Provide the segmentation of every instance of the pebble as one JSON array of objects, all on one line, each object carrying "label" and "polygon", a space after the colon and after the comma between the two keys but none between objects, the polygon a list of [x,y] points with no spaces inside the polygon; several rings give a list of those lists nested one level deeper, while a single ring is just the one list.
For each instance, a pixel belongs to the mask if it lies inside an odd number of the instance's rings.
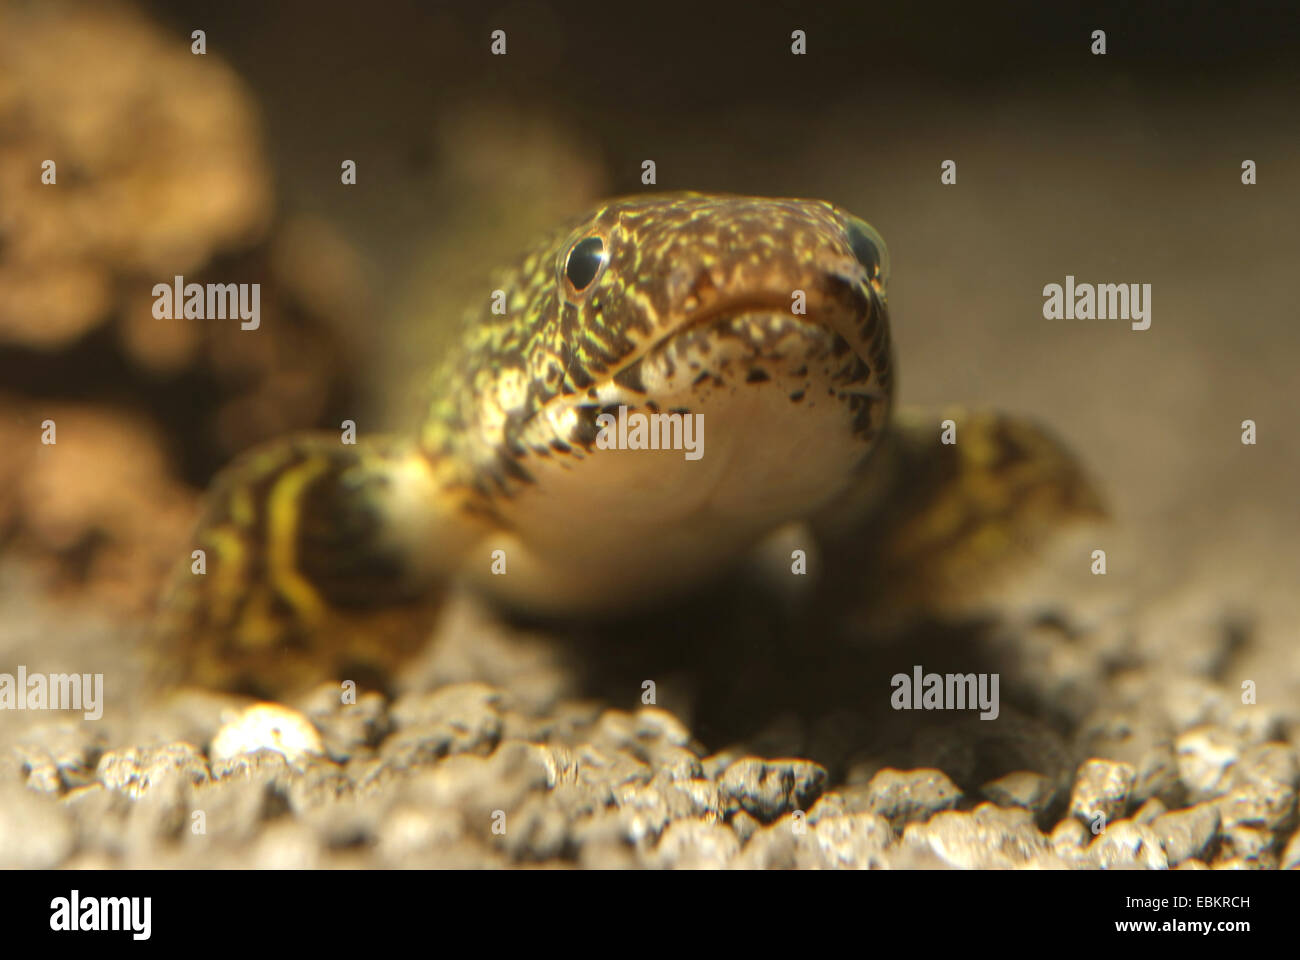
[{"label": "pebble", "polygon": [[[398,782],[398,798],[420,806],[454,808],[472,812],[484,809],[510,811],[521,805],[529,796],[547,790],[549,776],[545,748],[520,741],[505,741],[489,757],[467,754],[449,757],[430,768],[415,771]],[[566,796],[577,787],[571,784],[565,791]]]},{"label": "pebble", "polygon": [[1098,815],[1104,816],[1103,827],[1123,816],[1136,778],[1135,768],[1131,764],[1098,759],[1093,759],[1082,764],[1077,772],[1069,806],[1070,814],[1091,829],[1098,820]]},{"label": "pebble", "polygon": [[1219,800],[1219,808],[1225,830],[1239,826],[1261,827],[1274,831],[1293,818],[1296,807],[1296,784],[1300,776],[1295,753],[1287,744],[1269,743],[1249,748],[1243,753],[1232,774],[1230,787]]},{"label": "pebble", "polygon": [[727,767],[719,782],[720,796],[727,815],[743,809],[762,823],[771,823],[780,817],[795,810],[807,810],[823,791],[828,772],[818,764],[803,760],[766,760],[748,757],[736,761]]},{"label": "pebble", "polygon": [[623,839],[612,839],[600,836],[589,839],[582,839],[578,850],[577,863],[581,868],[599,870],[626,870],[654,865],[649,862],[646,854],[640,853]]},{"label": "pebble", "polygon": [[1221,724],[1228,718],[1229,707],[1222,687],[1198,677],[1184,675],[1175,677],[1158,688],[1164,709],[1176,731],[1183,732],[1197,727]]},{"label": "pebble", "polygon": [[866,812],[871,812],[875,794],[869,790],[867,784],[847,784],[823,794],[808,812],[808,821],[815,824],[821,817],[834,816]]},{"label": "pebble", "polygon": [[654,707],[642,707],[633,713],[617,710],[606,710],[601,713],[592,732],[594,742],[617,749],[644,751],[648,756],[654,746],[663,745],[682,748],[690,746],[691,738],[689,731],[676,716],[665,710]]},{"label": "pebble", "polygon": [[692,787],[691,783],[675,781],[663,773],[656,775],[649,784],[629,784],[615,792],[618,809],[626,816],[631,838],[637,842],[649,837],[658,837],[671,822],[686,820],[714,823],[721,821],[719,787],[711,781],[698,781],[698,787]]},{"label": "pebble", "polygon": [[73,790],[61,798],[60,802],[77,824],[77,846],[82,849],[121,850],[124,846],[124,822],[133,804],[126,795],[108,789],[104,784],[98,782]]},{"label": "pebble", "polygon": [[734,866],[746,869],[864,869],[884,866],[887,853],[894,841],[894,831],[882,817],[866,813],[837,817],[826,817],[815,826],[789,815],[759,830],[744,848]]},{"label": "pebble", "polygon": [[241,752],[229,757],[213,761],[211,768],[213,781],[236,780],[250,781],[269,785],[286,786],[292,775],[292,768],[286,756],[280,751],[267,748],[260,748],[250,752]]},{"label": "pebble", "polygon": [[1232,770],[1240,755],[1240,738],[1219,727],[1197,727],[1178,736],[1175,743],[1179,776],[1191,799],[1197,801],[1217,797],[1226,790]]},{"label": "pebble", "polygon": [[465,735],[477,739],[489,739],[500,732],[503,694],[498,688],[483,683],[458,683],[441,687],[430,691],[403,695],[392,703],[389,713],[392,723],[399,728],[423,725],[449,724]]},{"label": "pebble", "polygon": [[393,703],[389,714],[395,730],[380,746],[379,752],[386,762],[399,769],[428,765],[450,755],[466,753],[490,754],[504,736],[504,718],[500,706],[503,696],[497,688],[481,683],[461,683],[443,687],[431,692],[403,696]]},{"label": "pebble", "polygon": [[904,845],[934,853],[944,864],[963,869],[1005,869],[1026,867],[1050,853],[1051,849],[1047,840],[1035,827],[1031,813],[1025,809],[997,807],[991,804],[982,804],[971,812],[948,811],[939,813],[923,823],[914,822],[907,825],[903,837]]},{"label": "pebble", "polygon": [[730,749],[704,757],[701,762],[704,776],[710,779],[719,780],[730,766],[737,761],[747,756],[742,750]]},{"label": "pebble", "polygon": [[1172,743],[1166,741],[1156,745],[1140,755],[1136,765],[1137,772],[1132,801],[1141,803],[1154,798],[1161,800],[1166,806],[1182,804],[1184,791],[1179,776],[1178,762]]},{"label": "pebble", "polygon": [[1297,829],[1292,835],[1281,857],[1280,863],[1281,869],[1294,870],[1300,870],[1300,829]]},{"label": "pebble", "polygon": [[1086,856],[1102,869],[1131,868],[1148,869],[1168,869],[1169,863],[1158,834],[1153,828],[1130,820],[1121,820],[1109,824],[1101,834],[1094,839],[1086,852]]},{"label": "pebble", "polygon": [[14,783],[2,783],[0,787],[0,869],[49,869],[57,867],[73,852],[76,832],[71,819],[57,801]]},{"label": "pebble", "polygon": [[291,762],[299,761],[309,756],[325,754],[325,748],[315,727],[302,713],[280,704],[259,702],[243,710],[219,728],[210,745],[209,754],[214,763],[263,750],[275,751]]},{"label": "pebble", "polygon": [[1164,803],[1157,798],[1153,797],[1145,802],[1134,814],[1132,819],[1138,824],[1149,825],[1168,811]]},{"label": "pebble", "polygon": [[1259,861],[1272,851],[1275,841],[1273,832],[1263,828],[1241,825],[1226,825],[1221,828],[1219,857],[1214,862],[1238,860],[1249,862]]},{"label": "pebble", "polygon": [[1043,775],[1029,771],[1016,771],[984,784],[980,789],[982,794],[989,800],[1000,806],[1013,806],[1027,809],[1036,814],[1041,814],[1049,807],[1057,791],[1051,779]]},{"label": "pebble", "polygon": [[323,853],[321,846],[313,831],[304,824],[281,820],[268,826],[251,847],[248,867],[254,869],[283,870],[311,870],[320,867]]},{"label": "pebble", "polygon": [[384,817],[376,832],[375,849],[382,863],[392,867],[412,866],[420,862],[429,852],[444,849],[457,843],[467,831],[464,816],[460,811],[443,807],[431,808],[404,804],[393,807]]},{"label": "pebble", "polygon": [[574,754],[576,783],[597,792],[598,797],[602,803],[613,803],[618,789],[630,784],[646,784],[653,778],[654,772],[650,766],[625,752],[605,749],[593,744],[583,744]]},{"label": "pebble", "polygon": [[821,859],[827,867],[839,869],[866,869],[883,865],[885,852],[894,842],[894,832],[889,822],[879,815],[867,812],[858,812],[824,816],[811,826],[811,833],[820,851]]},{"label": "pebble", "polygon": [[744,810],[740,810],[731,817],[729,822],[731,828],[742,845],[747,843],[763,827],[759,821]]},{"label": "pebble", "polygon": [[1170,865],[1177,865],[1188,859],[1198,859],[1218,834],[1220,818],[1217,806],[1212,803],[1203,803],[1191,807],[1163,814],[1157,817],[1151,825],[1160,841]]},{"label": "pebble", "polygon": [[691,820],[680,820],[669,825],[660,838],[652,854],[646,859],[649,865],[661,868],[716,869],[729,866],[740,854],[741,844],[734,831],[722,824]]},{"label": "pebble", "polygon": [[1271,706],[1262,704],[1235,704],[1225,725],[1241,737],[1244,743],[1256,744],[1278,739],[1283,735],[1288,722],[1284,712]]},{"label": "pebble", "polygon": [[701,760],[693,751],[683,747],[665,745],[657,748],[648,760],[654,769],[674,780],[689,781],[708,779],[712,782],[711,778],[706,778]]},{"label": "pebble", "polygon": [[866,794],[870,811],[880,815],[889,821],[895,830],[901,831],[908,823],[923,822],[936,814],[954,808],[961,798],[962,792],[943,772],[933,769],[901,770],[885,768],[878,771],[866,786]]},{"label": "pebble", "polygon": [[1079,821],[1071,817],[1067,817],[1056,825],[1049,838],[1049,842],[1054,853],[1058,856],[1068,860],[1079,856],[1091,839],[1088,829]]},{"label": "pebble", "polygon": [[140,797],[158,783],[172,776],[177,776],[192,784],[206,783],[210,778],[207,762],[195,746],[187,742],[176,742],[156,747],[130,748],[106,752],[100,759],[97,768],[97,776],[106,787],[134,798]]},{"label": "pebble", "polygon": [[573,823],[559,800],[553,794],[531,794],[516,807],[506,811],[506,833],[492,834],[494,819],[484,815],[481,825],[476,825],[470,816],[471,832],[480,830],[482,839],[499,841],[507,854],[514,862],[533,861],[539,862],[565,856],[573,844]]},{"label": "pebble", "polygon": [[[759,828],[745,845],[735,864],[736,868],[768,870],[774,869],[789,870],[795,869],[799,862],[798,849],[804,839],[794,833],[791,818],[787,818]],[[820,850],[810,845],[803,858],[805,863],[820,856]]]},{"label": "pebble", "polygon": [[27,787],[47,793],[64,793],[95,781],[95,769],[102,752],[102,734],[93,734],[86,728],[91,725],[78,722],[62,722],[43,725],[28,732],[22,741],[15,745],[14,753],[25,774]]},{"label": "pebble", "polygon": [[361,753],[370,751],[380,743],[392,729],[385,698],[376,692],[364,692],[353,702],[344,702],[342,689],[338,684],[328,683],[316,688],[295,704],[307,717],[319,733],[325,752],[333,759],[342,763]]}]

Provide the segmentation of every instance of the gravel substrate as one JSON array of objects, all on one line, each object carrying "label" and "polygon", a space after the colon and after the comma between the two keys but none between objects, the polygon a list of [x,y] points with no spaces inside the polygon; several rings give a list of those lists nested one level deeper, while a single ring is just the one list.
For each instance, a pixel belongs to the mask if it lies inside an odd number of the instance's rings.
[{"label": "gravel substrate", "polygon": [[[447,618],[426,662],[414,665],[395,697],[365,692],[346,704],[338,686],[323,686],[288,704],[256,704],[234,697],[190,691],[98,723],[42,720],[15,737],[0,768],[0,867],[504,867],[508,866],[810,868],[1300,868],[1300,834],[1296,830],[1297,750],[1281,740],[1285,719],[1258,706],[1234,708],[1227,688],[1188,681],[1145,691],[1144,710],[1096,706],[1070,737],[1051,736],[1048,724],[1006,711],[997,736],[1016,744],[1032,769],[1011,770],[980,783],[981,765],[968,760],[992,739],[978,721],[917,731],[908,744],[865,749],[852,737],[837,751],[818,733],[826,724],[790,716],[712,753],[677,715],[654,705],[624,711],[573,693],[573,677],[543,637],[494,624],[476,605],[467,602]],[[946,769],[884,765],[908,757],[947,757]],[[498,673],[497,684],[456,679],[471,673]],[[1089,751],[1100,753],[1061,765],[1051,756]],[[764,745],[795,747],[786,756],[764,751]],[[797,755],[809,748],[827,765]]]}]

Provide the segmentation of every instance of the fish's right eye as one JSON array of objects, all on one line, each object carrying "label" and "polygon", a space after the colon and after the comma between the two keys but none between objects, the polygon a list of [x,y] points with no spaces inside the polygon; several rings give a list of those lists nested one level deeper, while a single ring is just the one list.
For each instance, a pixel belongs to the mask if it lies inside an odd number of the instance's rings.
[{"label": "fish's right eye", "polygon": [[580,240],[571,247],[565,262],[564,274],[576,292],[581,292],[591,285],[608,259],[603,240],[598,236],[591,236]]}]

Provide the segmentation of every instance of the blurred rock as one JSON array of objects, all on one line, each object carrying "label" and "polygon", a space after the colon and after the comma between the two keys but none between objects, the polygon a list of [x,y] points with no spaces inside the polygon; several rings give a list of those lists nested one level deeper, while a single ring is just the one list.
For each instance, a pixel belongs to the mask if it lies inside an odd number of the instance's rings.
[{"label": "blurred rock", "polygon": [[[216,51],[195,57],[188,37],[158,28],[128,3],[67,2],[48,6],[4,0],[0,6],[0,239],[0,442],[9,453],[0,467],[0,539],[49,568],[60,584],[94,587],[96,601],[125,598],[133,608],[153,598],[164,571],[182,554],[195,503],[187,483],[204,483],[214,469],[251,444],[299,428],[337,424],[341,411],[357,414],[341,329],[369,311],[357,259],[324,223],[276,224],[269,166],[262,148],[258,113],[245,86]],[[260,327],[245,332],[234,319],[156,318],[153,288],[181,276],[189,283],[251,283],[260,287]],[[58,445],[40,443],[46,420],[57,424]],[[41,182],[44,162],[55,162],[55,183]]]},{"label": "blurred rock", "polygon": [[812,827],[811,833],[819,848],[821,859],[826,867],[840,869],[860,869],[875,868],[883,865],[885,852],[894,842],[894,833],[888,821],[878,815],[867,812],[855,812],[822,816]]},{"label": "blurred rock", "polygon": [[1169,864],[1158,834],[1150,827],[1136,823],[1131,820],[1120,820],[1109,825],[1090,845],[1086,854],[1095,864],[1103,869],[1129,868],[1150,869],[1166,869]]},{"label": "blurred rock", "polygon": [[[116,3],[41,5],[0,3],[0,61],[7,67],[0,93],[0,123],[7,131],[0,149],[0,193],[5,243],[0,249],[0,339],[47,350],[67,345],[110,317],[125,275],[160,280],[198,268],[219,251],[249,244],[268,229],[270,186],[251,100],[237,76],[216,56],[193,57],[186,41],[158,30],[127,5]],[[57,162],[57,184],[42,184],[42,163]]]},{"label": "blurred rock", "polygon": [[1180,778],[1194,801],[1220,796],[1229,783],[1231,769],[1238,759],[1241,746],[1238,738],[1221,727],[1198,727],[1179,735],[1175,745]]},{"label": "blurred rock", "polygon": [[666,868],[715,869],[729,866],[740,852],[740,843],[733,831],[723,824],[686,820],[671,823],[661,836],[650,862],[655,866]]},{"label": "blurred rock", "polygon": [[823,794],[808,813],[809,823],[815,823],[822,817],[849,815],[865,812],[872,812],[877,794],[866,784],[847,784]]},{"label": "blurred rock", "polygon": [[320,868],[322,859],[322,850],[313,832],[304,825],[291,822],[281,821],[268,826],[251,847],[248,866],[252,869],[285,870],[308,870]]},{"label": "blurred rock", "polygon": [[999,806],[1014,806],[1026,808],[1037,815],[1045,811],[1055,796],[1056,790],[1054,785],[1048,777],[1029,771],[1016,771],[985,784],[980,789],[985,797]]},{"label": "blurred rock", "polygon": [[908,823],[903,836],[903,844],[913,847],[923,847],[951,866],[966,869],[1008,869],[1028,866],[1051,852],[1048,842],[1034,825],[1032,816],[1028,810],[996,807],[990,804],[982,804],[971,812],[939,812],[925,823]]},{"label": "blurred rock", "polygon": [[1071,860],[1081,856],[1087,844],[1092,839],[1088,829],[1078,820],[1072,817],[1068,817],[1056,825],[1050,836],[1050,844],[1056,855],[1067,860]]},{"label": "blurred rock", "polygon": [[[56,593],[89,589],[96,604],[109,604],[122,612],[141,613],[149,610],[163,576],[176,561],[192,518],[196,495],[176,479],[156,428],[139,417],[74,404],[31,401],[25,405],[37,414],[32,422],[9,422],[5,408],[13,399],[0,396],[0,443],[6,452],[0,471],[0,538],[29,558],[29,568],[40,572],[42,581]],[[46,421],[53,423],[55,444],[41,443]]]},{"label": "blurred rock", "polygon": [[1105,825],[1119,819],[1126,809],[1137,774],[1131,764],[1101,760],[1090,760],[1081,765],[1077,773],[1069,805],[1070,814],[1090,828],[1100,815],[1105,817]]},{"label": "blurred rock", "polygon": [[472,752],[485,754],[490,752],[500,740],[502,729],[501,691],[483,684],[459,684],[422,694],[409,694],[392,703],[389,715],[396,729],[381,745],[380,752],[388,761],[402,765],[411,765],[430,762],[448,754]]},{"label": "blurred rock", "polygon": [[1180,780],[1177,760],[1172,743],[1163,740],[1141,754],[1137,760],[1135,781],[1132,802],[1143,802],[1156,797],[1166,804],[1180,804],[1183,799],[1183,787]]},{"label": "blurred rock", "polygon": [[926,769],[903,771],[887,768],[875,773],[867,787],[870,809],[888,820],[895,830],[901,831],[907,823],[923,822],[940,811],[951,809],[961,798],[961,792],[943,772]]},{"label": "blurred rock", "polygon": [[746,844],[762,828],[762,824],[755,818],[742,809],[733,815],[730,820],[730,825],[741,844]]},{"label": "blurred rock", "polygon": [[1217,837],[1220,823],[1219,811],[1213,803],[1206,803],[1160,815],[1151,825],[1165,851],[1169,864],[1175,866],[1188,859],[1199,858]]},{"label": "blurred rock", "polygon": [[627,826],[627,835],[635,843],[659,836],[670,823],[685,820],[697,820],[708,823],[720,822],[722,818],[719,786],[712,781],[676,781],[661,771],[648,783],[629,782],[614,792],[621,819]]},{"label": "blurred rock", "polygon": [[104,739],[102,731],[93,730],[89,724],[74,722],[44,724],[28,732],[14,748],[15,757],[19,762],[28,787],[46,793],[63,793],[94,782],[96,766],[102,752]]},{"label": "blurred rock", "polygon": [[1276,853],[1274,849],[1277,843],[1275,835],[1266,828],[1236,824],[1221,827],[1219,855],[1214,862],[1216,869],[1220,863],[1238,862],[1246,864],[1252,869],[1265,868],[1276,869]]},{"label": "blurred rock", "polygon": [[102,756],[98,765],[98,776],[105,786],[134,798],[140,797],[159,783],[174,776],[195,785],[209,781],[209,772],[206,760],[196,747],[189,743],[178,742],[150,748],[131,748],[109,751]]},{"label": "blurred rock", "polygon": [[1133,815],[1134,822],[1143,825],[1150,825],[1161,816],[1168,812],[1166,807],[1158,798],[1152,798],[1144,803]]},{"label": "blurred rock", "polygon": [[[573,843],[573,821],[566,814],[563,804],[552,795],[538,793],[527,796],[518,807],[508,811],[507,829],[500,839],[505,850],[513,861],[542,861],[568,857]],[[487,835],[492,827],[493,819],[485,816],[475,826]]]},{"label": "blurred rock", "polygon": [[248,707],[221,727],[213,739],[209,751],[213,764],[229,760],[242,754],[251,754],[263,749],[277,752],[293,763],[311,755],[323,755],[325,749],[315,728],[304,715],[280,704],[262,703]]},{"label": "blurred rock", "polygon": [[1300,868],[1300,830],[1296,830],[1292,835],[1282,855],[1280,865],[1282,869],[1295,870]]},{"label": "blurred rock", "polygon": [[33,793],[18,785],[0,783],[0,869],[12,870],[49,869],[59,866],[72,852],[76,833],[71,821],[55,801],[48,797]]},{"label": "blurred rock", "polygon": [[763,823],[769,823],[794,810],[806,810],[824,789],[827,776],[825,769],[814,763],[798,760],[764,760],[750,757],[739,760],[728,766],[718,785],[728,814],[742,809]]},{"label": "blurred rock", "polygon": [[319,733],[323,747],[330,757],[339,762],[346,762],[354,756],[377,746],[389,732],[390,722],[387,703],[380,694],[373,692],[360,693],[354,702],[344,702],[339,684],[327,683],[310,692],[294,705],[304,712]]},{"label": "blurred rock", "polygon": [[1300,768],[1294,750],[1285,743],[1259,745],[1248,749],[1234,768],[1228,792],[1219,799],[1218,805],[1225,830],[1239,825],[1263,827],[1271,831],[1294,823],[1296,810],[1296,785],[1300,777]]}]

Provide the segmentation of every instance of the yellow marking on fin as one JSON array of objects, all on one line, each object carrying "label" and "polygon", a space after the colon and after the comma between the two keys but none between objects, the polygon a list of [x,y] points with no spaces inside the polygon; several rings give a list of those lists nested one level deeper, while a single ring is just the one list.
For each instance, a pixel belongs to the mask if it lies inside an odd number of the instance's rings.
[{"label": "yellow marking on fin", "polygon": [[298,572],[296,538],[299,518],[298,499],[304,488],[327,469],[328,463],[322,459],[312,459],[289,470],[278,479],[269,493],[267,503],[267,547],[268,575],[277,589],[306,623],[319,623],[324,618],[325,606],[315,588]]},{"label": "yellow marking on fin", "polygon": [[237,485],[232,492],[230,507],[231,517],[239,528],[246,529],[254,525],[256,513],[250,489],[242,485]]},{"label": "yellow marking on fin", "polygon": [[206,538],[209,549],[216,555],[210,558],[212,569],[209,576],[213,577],[213,618],[217,623],[228,624],[233,618],[235,605],[242,593],[248,588],[249,572],[244,569],[246,552],[243,540],[237,531],[227,527],[210,530]]}]

